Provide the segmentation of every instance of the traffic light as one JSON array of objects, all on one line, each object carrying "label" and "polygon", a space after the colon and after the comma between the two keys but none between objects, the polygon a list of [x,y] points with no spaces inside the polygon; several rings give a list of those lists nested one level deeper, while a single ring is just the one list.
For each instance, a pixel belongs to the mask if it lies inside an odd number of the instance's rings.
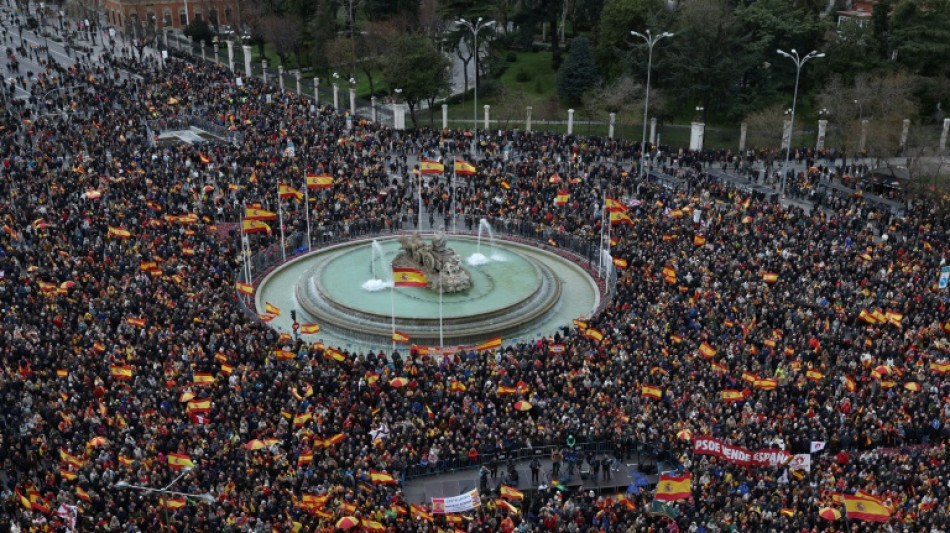
[{"label": "traffic light", "polygon": [[290,314],[293,322],[296,322],[297,317],[296,316],[296,310],[291,310]]}]

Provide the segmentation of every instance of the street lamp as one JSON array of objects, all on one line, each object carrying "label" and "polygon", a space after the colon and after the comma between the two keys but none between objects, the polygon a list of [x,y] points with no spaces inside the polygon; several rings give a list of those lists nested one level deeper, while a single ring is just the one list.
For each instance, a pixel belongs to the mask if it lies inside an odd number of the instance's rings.
[{"label": "street lamp", "polygon": [[473,33],[474,65],[474,72],[473,121],[473,132],[472,153],[473,159],[476,154],[478,111],[477,103],[478,73],[478,61],[479,51],[477,41],[478,32],[494,25],[497,21],[487,21],[483,22],[483,18],[479,17],[475,23],[461,19],[457,20],[456,23],[469,29]]},{"label": "street lamp", "polygon": [[648,111],[652,62],[652,54],[654,45],[664,37],[671,37],[675,35],[670,32],[664,32],[655,36],[651,35],[650,29],[647,29],[644,34],[634,31],[630,31],[631,35],[638,37],[644,40],[648,47],[648,64],[643,123],[643,131],[641,145],[640,170],[640,176],[643,177],[645,172],[646,142]]},{"label": "street lamp", "polygon": [[786,153],[785,162],[783,168],[781,193],[784,198],[785,192],[786,179],[789,161],[794,127],[795,110],[797,103],[797,95],[801,68],[807,61],[813,58],[820,58],[825,56],[825,53],[820,53],[814,50],[801,58],[795,49],[791,49],[791,54],[778,48],[777,53],[790,59],[796,64],[796,78],[793,96],[793,104],[791,110],[789,141]]},{"label": "street lamp", "polygon": [[[210,504],[215,502],[215,498],[211,493],[194,494],[169,490],[178,481],[187,474],[192,471],[192,468],[185,468],[179,476],[163,488],[157,488],[130,484],[123,480],[116,483],[113,487],[117,489],[129,489],[143,491],[141,492],[175,495],[188,497],[199,500]],[[167,510],[167,502],[161,501],[165,525],[166,529],[170,525]]]}]

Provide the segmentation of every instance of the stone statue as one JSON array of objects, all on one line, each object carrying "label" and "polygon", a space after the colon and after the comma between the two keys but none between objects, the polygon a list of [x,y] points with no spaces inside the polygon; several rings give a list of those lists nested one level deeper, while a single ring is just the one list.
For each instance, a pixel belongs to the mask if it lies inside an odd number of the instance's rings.
[{"label": "stone statue", "polygon": [[398,238],[403,250],[393,259],[392,266],[397,267],[416,268],[423,271],[426,275],[428,282],[427,289],[445,293],[452,293],[467,290],[471,285],[471,275],[461,266],[461,259],[457,252],[447,246],[447,238],[444,231],[440,230],[433,236],[431,244],[427,244],[417,235],[402,236]]}]

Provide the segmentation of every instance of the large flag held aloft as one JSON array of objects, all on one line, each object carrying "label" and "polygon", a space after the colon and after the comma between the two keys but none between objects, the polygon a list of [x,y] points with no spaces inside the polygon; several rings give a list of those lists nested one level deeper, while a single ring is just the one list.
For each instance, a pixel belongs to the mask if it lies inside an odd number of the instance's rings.
[{"label": "large flag held aloft", "polygon": [[331,175],[326,175],[306,174],[306,185],[308,189],[328,189],[332,187],[334,180]]},{"label": "large flag held aloft", "polygon": [[420,172],[423,174],[440,174],[444,173],[444,166],[441,162],[429,160],[422,159],[419,164]]},{"label": "large flag held aloft", "polygon": [[402,267],[393,267],[393,278],[395,287],[427,287],[427,279],[425,273],[417,269]]},{"label": "large flag held aloft", "polygon": [[669,502],[691,498],[691,474],[685,473],[679,476],[675,476],[668,474],[661,474],[657,487],[657,492],[655,498],[658,501]]}]

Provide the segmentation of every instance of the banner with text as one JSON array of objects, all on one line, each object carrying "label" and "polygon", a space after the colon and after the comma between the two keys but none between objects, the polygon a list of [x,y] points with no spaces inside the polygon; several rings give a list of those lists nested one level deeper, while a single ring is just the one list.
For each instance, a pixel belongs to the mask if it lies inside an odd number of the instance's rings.
[{"label": "banner with text", "polygon": [[432,509],[434,514],[458,513],[470,510],[480,506],[480,497],[477,490],[472,490],[457,496],[446,498],[432,498]]},{"label": "banner with text", "polygon": [[743,466],[777,466],[785,464],[792,455],[782,449],[768,449],[752,451],[725,443],[717,439],[706,436],[695,437],[693,444],[693,453],[697,455],[712,455]]}]

